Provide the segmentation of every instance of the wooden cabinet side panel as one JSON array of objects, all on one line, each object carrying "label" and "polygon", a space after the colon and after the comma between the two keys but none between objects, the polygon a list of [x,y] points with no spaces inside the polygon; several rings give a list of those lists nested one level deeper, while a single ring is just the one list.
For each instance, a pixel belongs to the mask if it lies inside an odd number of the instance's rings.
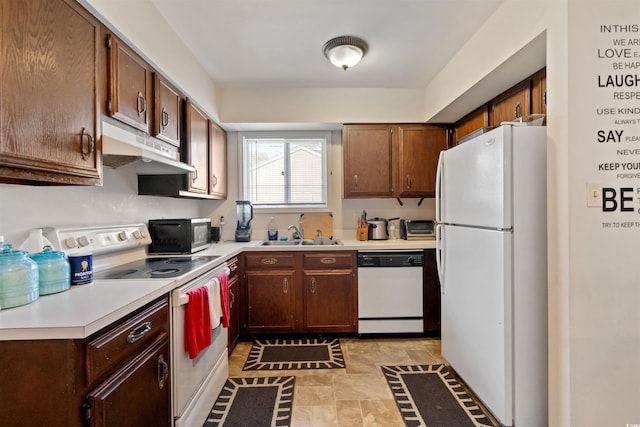
[{"label": "wooden cabinet side panel", "polygon": [[436,254],[434,249],[425,249],[424,254],[423,281],[424,315],[424,329],[427,334],[439,336],[440,332],[441,318],[441,302],[440,285],[435,258]]},{"label": "wooden cabinet side panel", "polygon": [[394,160],[393,151],[393,127],[385,125],[345,125],[343,129],[344,198],[357,197],[393,197]]},{"label": "wooden cabinet side panel", "polygon": [[[1,177],[15,176],[19,179],[67,183],[101,184],[101,165],[98,104],[101,94],[98,79],[100,28],[98,21],[76,4],[63,1],[33,0],[18,1],[4,0],[0,4],[0,161]],[[65,176],[87,178],[84,181]],[[33,173],[21,173],[20,169]]]},{"label": "wooden cabinet side panel", "polygon": [[83,341],[70,340],[42,340],[38,341],[0,341],[0,375],[2,379],[0,389],[0,424],[8,426],[42,426],[54,424],[62,426],[82,426],[81,408],[84,391],[82,387],[84,367]]}]

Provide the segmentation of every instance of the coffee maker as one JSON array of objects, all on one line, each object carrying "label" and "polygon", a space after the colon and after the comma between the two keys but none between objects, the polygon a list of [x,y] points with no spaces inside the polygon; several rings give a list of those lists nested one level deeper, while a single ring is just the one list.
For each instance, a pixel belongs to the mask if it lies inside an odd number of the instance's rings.
[{"label": "coffee maker", "polygon": [[253,207],[250,201],[236,201],[237,221],[237,225],[235,233],[235,242],[249,242],[251,239],[251,228],[250,223],[253,218]]}]

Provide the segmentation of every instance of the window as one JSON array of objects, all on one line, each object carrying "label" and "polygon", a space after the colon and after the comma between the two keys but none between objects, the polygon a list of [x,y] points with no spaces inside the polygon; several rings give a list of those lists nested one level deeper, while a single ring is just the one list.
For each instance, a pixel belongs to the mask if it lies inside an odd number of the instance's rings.
[{"label": "window", "polygon": [[310,134],[282,137],[271,137],[265,134],[258,137],[242,136],[243,148],[243,197],[257,207],[327,207],[327,135],[323,133]]}]

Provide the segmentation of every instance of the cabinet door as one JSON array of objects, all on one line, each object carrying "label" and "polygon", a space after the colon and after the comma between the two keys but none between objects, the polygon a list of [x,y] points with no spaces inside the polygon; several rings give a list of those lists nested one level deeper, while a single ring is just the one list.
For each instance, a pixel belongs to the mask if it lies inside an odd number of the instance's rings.
[{"label": "cabinet door", "polygon": [[227,199],[227,145],[226,132],[216,124],[211,121],[210,134],[211,139],[210,144],[210,154],[209,165],[210,169],[209,184],[209,194],[220,199]]},{"label": "cabinet door", "polygon": [[448,143],[448,132],[446,128],[424,125],[401,125],[399,129],[398,141],[399,153],[398,180],[396,186],[396,197],[431,197],[435,195],[435,183],[437,163],[441,151],[446,150]]},{"label": "cabinet door", "polygon": [[457,144],[460,139],[469,134],[479,129],[489,126],[489,114],[487,105],[483,105],[482,107],[464,117],[455,124],[455,144]]},{"label": "cabinet door", "polygon": [[190,178],[186,181],[188,186],[187,191],[208,194],[208,183],[209,141],[209,121],[207,116],[191,102],[187,99],[186,104],[186,139],[185,137],[186,151],[185,156],[187,163],[194,167],[196,171],[190,174]]},{"label": "cabinet door", "polygon": [[152,90],[151,73],[150,66],[130,48],[110,33],[106,37],[106,45],[108,49],[108,99],[106,109],[107,114],[116,119],[147,133],[150,131],[149,121],[151,116],[148,109],[152,107],[150,95]]},{"label": "cabinet door", "polygon": [[98,68],[99,63],[100,29],[98,21],[72,1],[54,0],[0,0],[0,182],[41,181],[66,184],[102,185],[102,166],[98,132],[101,91]]},{"label": "cabinet door", "polygon": [[427,249],[424,251],[423,284],[424,312],[424,330],[426,334],[440,336],[441,313],[440,304],[440,284],[436,264],[436,258],[435,249]]},{"label": "cabinet door", "polygon": [[178,90],[157,73],[154,73],[154,117],[153,136],[180,148],[181,139],[182,101],[182,96]]},{"label": "cabinet door", "polygon": [[394,138],[392,125],[347,125],[343,128],[344,198],[373,197],[393,197],[394,193],[393,183],[394,169],[393,142]]},{"label": "cabinet door", "polygon": [[531,114],[546,114],[546,67],[532,76],[531,89],[531,101],[532,105]]},{"label": "cabinet door", "polygon": [[303,327],[306,332],[356,332],[356,302],[353,270],[305,270],[303,276]]},{"label": "cabinet door", "polygon": [[160,334],[153,344],[91,392],[87,398],[88,410],[84,413],[90,415],[90,426],[95,427],[111,426],[118,427],[123,425],[140,426],[171,426],[171,390],[169,364],[169,342],[166,334]]},{"label": "cabinet door", "polygon": [[498,126],[502,122],[508,121],[513,121],[519,118],[530,114],[530,106],[531,102],[530,91],[530,80],[525,80],[502,95],[491,103],[490,110],[489,122],[491,126]]},{"label": "cabinet door", "polygon": [[228,332],[228,351],[230,355],[239,339],[240,333],[240,304],[241,306],[238,275],[230,277],[229,282],[229,298],[230,318]]},{"label": "cabinet door", "polygon": [[291,331],[295,329],[295,293],[296,288],[295,271],[291,270],[284,271],[280,270],[246,271],[246,304],[247,308],[246,327],[248,332],[268,332]]}]

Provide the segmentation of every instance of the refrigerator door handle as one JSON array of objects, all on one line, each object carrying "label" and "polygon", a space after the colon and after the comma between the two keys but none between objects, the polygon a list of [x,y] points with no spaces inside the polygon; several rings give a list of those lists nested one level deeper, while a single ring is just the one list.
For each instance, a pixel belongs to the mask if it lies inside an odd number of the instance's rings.
[{"label": "refrigerator door handle", "polygon": [[436,173],[435,198],[435,203],[436,207],[435,212],[436,222],[441,222],[442,212],[442,193],[441,189],[442,181],[441,177],[443,172],[444,164],[443,166],[444,160],[443,156],[445,151],[441,151],[439,156]]},{"label": "refrigerator door handle", "polygon": [[436,264],[438,276],[440,284],[440,291],[443,296],[444,292],[444,260],[442,255],[443,253],[443,246],[442,241],[444,237],[444,229],[443,225],[439,224],[436,227]]}]

